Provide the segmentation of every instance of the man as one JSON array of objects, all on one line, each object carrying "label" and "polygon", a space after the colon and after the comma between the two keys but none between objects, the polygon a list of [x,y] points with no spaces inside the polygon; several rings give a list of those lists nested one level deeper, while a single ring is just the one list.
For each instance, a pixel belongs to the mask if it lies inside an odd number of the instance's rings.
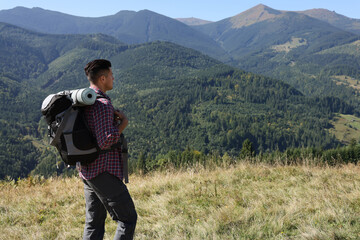
[{"label": "man", "polygon": [[[90,164],[79,168],[79,175],[83,179],[86,204],[86,219],[83,239],[103,239],[105,231],[105,219],[108,211],[113,220],[118,221],[118,226],[115,234],[114,239],[133,239],[137,219],[137,215],[134,204],[125,184],[123,182],[123,166],[120,148],[115,150],[100,154],[98,158]],[[106,92],[112,89],[114,79],[110,61],[102,59],[97,59],[88,63],[84,69],[87,77],[90,82],[90,88],[94,89],[97,94],[102,96],[102,98],[98,98],[94,104],[86,108],[85,113],[85,117],[92,132],[96,138],[99,146],[102,150],[108,149],[114,144],[118,142],[121,134],[128,124],[128,120],[124,113],[114,110],[110,99]]]}]

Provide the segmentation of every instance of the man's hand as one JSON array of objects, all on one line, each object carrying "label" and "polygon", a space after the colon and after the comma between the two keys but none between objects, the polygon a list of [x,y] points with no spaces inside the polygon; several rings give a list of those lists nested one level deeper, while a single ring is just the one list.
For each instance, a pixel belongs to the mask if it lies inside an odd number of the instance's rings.
[{"label": "man's hand", "polygon": [[122,111],[117,110],[113,113],[115,114],[115,119],[119,121],[120,121],[120,123],[118,127],[120,134],[125,129],[128,124],[128,120],[126,116]]},{"label": "man's hand", "polygon": [[116,120],[118,120],[122,121],[128,118],[126,116],[122,111],[118,110],[114,110],[116,111],[114,112]]}]

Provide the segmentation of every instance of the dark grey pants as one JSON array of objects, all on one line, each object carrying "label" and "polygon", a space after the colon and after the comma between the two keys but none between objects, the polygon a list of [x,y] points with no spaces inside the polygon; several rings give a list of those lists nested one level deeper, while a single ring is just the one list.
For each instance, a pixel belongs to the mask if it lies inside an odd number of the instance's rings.
[{"label": "dark grey pants", "polygon": [[86,204],[86,219],[83,240],[94,240],[103,239],[105,231],[105,219],[108,211],[113,220],[117,221],[118,223],[114,239],[133,239],[137,219],[137,215],[134,204],[125,184],[119,179],[113,175],[105,172],[90,180],[84,180],[84,189]]}]

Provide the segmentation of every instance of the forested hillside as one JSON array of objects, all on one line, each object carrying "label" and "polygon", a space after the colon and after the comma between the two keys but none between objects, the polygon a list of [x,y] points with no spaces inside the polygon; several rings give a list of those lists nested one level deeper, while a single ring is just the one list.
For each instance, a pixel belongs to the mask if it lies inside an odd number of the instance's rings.
[{"label": "forested hillside", "polygon": [[103,35],[48,35],[36,33],[6,24],[1,24],[0,31],[2,64],[1,69],[1,147],[0,176],[26,176],[33,168],[37,174],[49,174],[63,171],[63,167],[56,168],[56,164],[59,160],[46,142],[46,127],[40,116],[40,105],[46,95],[62,90],[86,87],[88,83],[83,72],[84,65],[93,58],[107,58],[111,60],[116,79],[115,88],[110,94],[116,107],[125,111],[131,121],[125,133],[129,141],[131,158],[134,162],[140,153],[155,157],[160,154],[165,154],[172,150],[181,150],[189,148],[208,153],[216,151],[221,154],[239,154],[243,142],[247,139],[252,142],[256,151],[284,150],[289,147],[321,146],[327,148],[336,146],[339,142],[326,131],[334,113],[352,114],[357,110],[336,98],[309,98],[285,83],[266,77],[234,69],[195,51],[171,43],[157,42],[141,45],[125,45],[113,38]]},{"label": "forested hillside", "polygon": [[[316,9],[300,12],[276,10],[262,4],[260,4],[237,15],[216,22],[190,27],[175,20],[147,10],[137,12],[129,11],[121,11],[114,15],[95,18],[79,17],[37,8],[30,9],[21,7],[0,11],[0,21],[6,22],[38,31],[48,33],[102,33],[111,35],[128,44],[151,42],[157,40],[172,42],[201,51],[226,63],[244,70],[269,76],[287,82],[305,94],[311,96],[336,96],[349,103],[360,104],[357,89],[360,85],[354,87],[347,83],[339,82],[336,77],[343,76],[359,79],[359,50],[356,41],[360,39],[358,34],[359,20],[350,18],[322,9]],[[342,52],[320,54],[320,52],[347,45],[355,55]]]},{"label": "forested hillside", "polygon": [[[0,24],[0,107],[0,170],[0,179],[7,175],[25,177],[38,163],[40,158],[47,150],[48,146],[43,146],[38,142],[46,133],[46,126],[39,128],[40,118],[40,106],[43,99],[49,93],[55,91],[51,87],[53,82],[61,82],[61,88],[65,89],[88,86],[84,79],[73,71],[79,72],[87,61],[95,57],[108,57],[125,47],[117,40],[104,35],[91,35],[87,36],[73,35],[45,35],[36,33],[6,24]],[[54,155],[51,156],[52,171],[56,171]],[[66,66],[62,65],[62,61],[66,61]],[[96,49],[100,47],[102,51]]]}]

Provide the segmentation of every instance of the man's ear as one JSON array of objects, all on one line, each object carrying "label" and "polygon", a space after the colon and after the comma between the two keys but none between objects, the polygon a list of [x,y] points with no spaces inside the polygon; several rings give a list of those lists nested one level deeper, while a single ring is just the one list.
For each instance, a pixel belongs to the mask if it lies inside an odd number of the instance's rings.
[{"label": "man's ear", "polygon": [[99,82],[104,83],[104,82],[106,78],[104,75],[101,75],[98,80]]}]

